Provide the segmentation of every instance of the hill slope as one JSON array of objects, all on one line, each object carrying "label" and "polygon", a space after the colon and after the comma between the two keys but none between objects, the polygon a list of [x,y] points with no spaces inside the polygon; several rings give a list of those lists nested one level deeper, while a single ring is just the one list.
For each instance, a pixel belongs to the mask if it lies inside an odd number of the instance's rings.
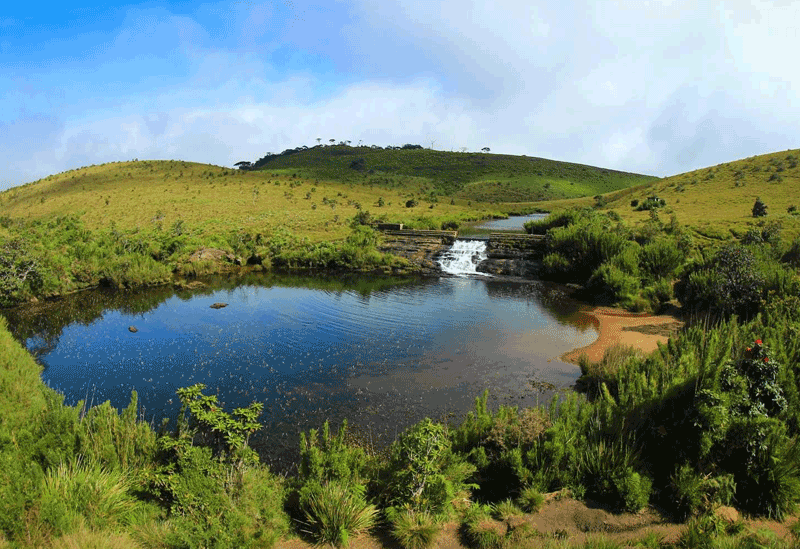
[{"label": "hill slope", "polygon": [[[656,210],[664,222],[674,213],[680,223],[689,226],[700,239],[721,240],[740,235],[752,227],[774,221],[782,224],[784,240],[800,235],[800,211],[788,212],[789,208],[794,205],[800,210],[800,150],[790,150],[751,157],[668,177],[648,184],[605,194],[606,208],[614,210],[626,221],[636,224],[646,222],[651,214],[646,210],[637,210],[638,206],[632,206],[633,201],[643,202],[648,196],[657,196],[666,202],[665,206]],[[572,200],[542,202],[540,206],[548,210],[562,209],[569,206],[596,205],[592,197]],[[754,218],[751,211],[757,197],[769,207],[767,217]]]},{"label": "hill slope", "polygon": [[467,200],[493,202],[514,202],[591,196],[651,181],[656,177],[534,157],[481,153],[458,153],[417,148],[391,148],[387,149],[338,145],[286,150],[278,155],[267,155],[253,163],[253,169],[270,171],[283,170],[296,170],[305,177],[329,180],[354,182],[392,188],[402,183],[423,193],[433,192],[438,194]]}]

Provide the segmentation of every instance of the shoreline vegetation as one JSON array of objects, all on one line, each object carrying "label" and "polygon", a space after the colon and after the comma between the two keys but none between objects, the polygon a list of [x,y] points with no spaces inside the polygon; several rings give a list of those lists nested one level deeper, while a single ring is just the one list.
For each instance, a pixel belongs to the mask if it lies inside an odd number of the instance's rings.
[{"label": "shoreline vegetation", "polygon": [[[228,411],[202,384],[177,389],[182,413],[161,427],[140,422],[135,392],[128,408],[65,406],[61,395],[41,383],[40,367],[0,321],[0,547],[222,548],[297,545],[435,547],[439,537],[454,547],[486,548],[547,547],[792,547],[800,535],[795,517],[800,501],[800,227],[791,200],[800,188],[796,150],[753,158],[597,195],[576,209],[566,209],[526,225],[527,232],[547,235],[541,278],[578,285],[575,297],[601,307],[590,312],[601,330],[598,341],[574,354],[583,375],[577,389],[539,408],[488,407],[488,394],[476,397],[475,410],[454,425],[424,420],[406,429],[384,453],[354,438],[344,424],[302,433],[297,475],[283,478],[264,466],[247,442],[259,426],[260,403]],[[99,284],[127,287],[172,281],[249,263],[253,269],[403,271],[408,263],[376,252],[379,236],[365,224],[367,203],[385,219],[435,227],[504,209],[497,204],[471,204],[464,194],[468,181],[447,177],[422,181],[402,172],[366,173],[352,164],[289,166],[239,172],[188,163],[133,162],[63,174],[0,194],[0,287],[6,305]],[[578,530],[602,537],[587,539],[570,528],[549,529],[530,520],[555,493],[620,517],[648,510],[679,526],[669,536],[649,535],[617,542],[602,520],[586,519]],[[697,196],[715,196],[720,202],[707,224],[697,217]],[[630,315],[670,310],[679,303],[684,326],[664,343],[661,339],[678,327],[677,319]],[[754,528],[768,520],[781,522],[784,539]],[[244,217],[215,209],[221,197],[245,211]],[[480,189],[502,199],[503,182],[482,182]],[[189,259],[203,247],[222,251],[218,257]],[[268,197],[280,211],[279,220],[257,203]],[[281,162],[315,158],[297,152],[279,155]],[[630,339],[651,352],[609,342]],[[351,148],[313,151],[331,158]],[[529,184],[521,177],[510,188]]]}]

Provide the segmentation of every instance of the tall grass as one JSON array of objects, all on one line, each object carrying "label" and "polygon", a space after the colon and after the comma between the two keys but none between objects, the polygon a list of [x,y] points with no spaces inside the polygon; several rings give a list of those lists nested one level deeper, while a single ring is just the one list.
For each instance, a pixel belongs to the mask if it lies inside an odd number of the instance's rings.
[{"label": "tall grass", "polygon": [[134,485],[130,476],[124,473],[98,468],[79,461],[62,464],[45,475],[42,488],[41,505],[41,519],[49,525],[55,533],[69,533],[79,525],[82,518],[88,526],[96,528],[113,527],[128,521],[140,504],[130,493]]},{"label": "tall grass", "polygon": [[375,523],[378,515],[377,507],[366,503],[349,489],[347,485],[337,482],[330,482],[308,492],[305,501],[301,503],[305,516],[303,531],[311,535],[315,542],[329,544],[339,547],[345,547],[349,545],[349,541],[352,536],[368,531]]}]

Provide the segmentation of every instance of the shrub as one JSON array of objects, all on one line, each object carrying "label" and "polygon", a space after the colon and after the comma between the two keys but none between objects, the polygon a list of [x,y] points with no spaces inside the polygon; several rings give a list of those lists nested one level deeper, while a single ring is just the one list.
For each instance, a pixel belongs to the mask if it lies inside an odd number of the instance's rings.
[{"label": "shrub", "polygon": [[622,302],[630,303],[637,294],[639,289],[639,280],[633,276],[627,274],[613,264],[604,263],[596,270],[588,282],[587,288],[598,302],[609,303]]},{"label": "shrub", "polygon": [[420,512],[407,509],[397,513],[390,519],[392,535],[404,549],[426,549],[434,546],[437,537],[441,529],[441,524],[429,513],[424,511]]},{"label": "shrub", "polygon": [[492,514],[496,520],[499,520],[504,522],[515,516],[519,516],[523,514],[522,510],[513,503],[509,498],[505,500],[491,505]]},{"label": "shrub", "polygon": [[695,312],[709,312],[722,315],[735,314],[745,317],[753,315],[758,309],[764,284],[764,278],[758,267],[753,252],[741,245],[727,245],[718,251],[712,259],[701,266],[688,270],[675,287],[676,294],[686,308]]},{"label": "shrub", "polygon": [[63,464],[45,474],[42,490],[40,518],[49,525],[56,534],[68,533],[77,527],[83,518],[90,527],[112,527],[127,520],[140,503],[129,494],[134,484],[129,476],[120,472],[114,472],[92,467],[78,461],[68,464]]},{"label": "shrub", "polygon": [[648,503],[652,488],[651,480],[635,470],[637,458],[630,446],[620,439],[607,443],[602,438],[589,446],[581,458],[580,467],[583,483],[586,488],[587,494],[606,502],[617,508],[633,512],[637,512]]},{"label": "shrub", "polygon": [[387,501],[391,505],[409,508],[416,511],[428,511],[436,515],[448,513],[456,493],[465,487],[464,482],[476,469],[451,452],[451,443],[443,426],[427,418],[408,429],[391,445],[388,469]]},{"label": "shrub", "polygon": [[337,547],[347,547],[351,536],[369,530],[375,523],[377,516],[377,509],[364,501],[363,494],[341,482],[330,482],[324,485],[315,484],[309,485],[308,489],[301,494],[300,506],[305,516],[305,530],[319,544],[331,544]]},{"label": "shrub", "polygon": [[656,280],[664,278],[671,278],[678,269],[685,261],[686,255],[673,239],[669,238],[658,238],[641,247],[639,258],[639,265],[642,275],[649,280]]},{"label": "shrub", "polygon": [[752,217],[762,217],[767,215],[767,207],[765,203],[758,197],[757,197],[754,204],[752,208]]},{"label": "shrub", "polygon": [[521,491],[519,496],[517,499],[517,503],[521,509],[528,513],[537,513],[542,507],[545,500],[544,496],[534,487],[526,487]]},{"label": "shrub", "polygon": [[666,206],[666,201],[656,196],[651,196],[637,205],[636,210],[641,211],[654,210]]},{"label": "shrub", "polygon": [[[610,223],[599,220],[582,223],[576,223],[568,226],[551,229],[548,233],[547,240],[548,252],[557,254],[566,261],[567,270],[561,274],[574,281],[583,282],[589,279],[594,272],[599,266],[619,253],[626,247],[628,241],[625,235],[611,229]],[[547,256],[544,263],[547,267]]]},{"label": "shrub", "polygon": [[732,475],[723,475],[715,476],[698,474],[691,465],[684,464],[671,476],[670,483],[676,512],[679,518],[684,519],[694,516],[699,516],[710,512],[715,505],[725,505],[729,504],[735,492],[735,484]]},{"label": "shrub", "polygon": [[417,206],[418,204],[418,202],[414,199],[408,199],[410,200],[406,201],[405,206],[407,208],[412,208]]}]

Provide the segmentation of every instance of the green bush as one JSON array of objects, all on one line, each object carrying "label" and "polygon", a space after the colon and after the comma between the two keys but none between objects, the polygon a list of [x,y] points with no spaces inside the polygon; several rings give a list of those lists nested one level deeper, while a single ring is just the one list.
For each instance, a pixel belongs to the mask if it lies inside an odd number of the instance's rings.
[{"label": "green bush", "polygon": [[638,292],[640,288],[638,279],[631,275],[627,274],[611,263],[604,263],[595,270],[587,285],[587,289],[594,295],[598,302],[610,303],[621,302],[626,303],[631,303]]},{"label": "green bush", "polygon": [[404,549],[426,549],[434,546],[437,538],[441,530],[441,524],[437,521],[433,515],[425,511],[419,512],[407,509],[395,513],[390,519],[392,535]]},{"label": "green bush", "polygon": [[54,534],[58,535],[70,532],[80,524],[80,518],[84,519],[89,526],[97,528],[113,527],[128,520],[140,504],[130,493],[133,487],[132,479],[125,473],[109,471],[85,465],[78,461],[67,464],[63,464],[47,472],[43,481],[40,508],[40,520],[48,524]]},{"label": "green bush", "polygon": [[765,203],[758,196],[752,208],[752,217],[762,217],[767,215],[767,207]]},{"label": "green bush", "polygon": [[300,506],[305,516],[304,530],[319,544],[329,544],[339,547],[348,547],[351,536],[368,531],[375,523],[377,516],[377,509],[364,501],[362,493],[342,482],[331,481],[324,485],[309,483],[301,494]]},{"label": "green bush", "polygon": [[756,313],[759,307],[765,277],[759,270],[755,255],[748,248],[733,244],[721,248],[711,260],[687,270],[675,287],[676,295],[685,307],[692,312],[708,312],[712,314],[723,315],[736,314],[743,317],[749,317]]},{"label": "green bush", "polygon": [[661,237],[651,241],[641,247],[641,251],[639,255],[639,265],[641,273],[647,280],[652,281],[666,278],[671,279],[679,268],[682,266],[686,258],[685,252],[679,247],[674,239]]},{"label": "green bush", "polygon": [[517,503],[521,509],[528,513],[537,513],[542,507],[545,500],[544,496],[534,487],[527,487],[522,489],[518,498],[517,499]]},{"label": "green bush", "polygon": [[697,473],[693,467],[688,464],[684,464],[677,470],[671,478],[671,490],[677,516],[681,519],[686,519],[690,517],[695,517],[709,513],[715,505],[729,505],[735,493],[735,484],[732,475],[725,475],[713,476],[709,474],[703,475]]},{"label": "green bush", "polygon": [[652,490],[652,482],[648,477],[636,471],[637,456],[628,444],[619,439],[609,443],[601,439],[587,448],[583,455],[579,466],[587,494],[620,509],[636,512],[648,504]]},{"label": "green bush", "polygon": [[628,239],[627,235],[621,234],[611,228],[610,224],[597,220],[584,223],[576,223],[568,226],[551,229],[548,233],[547,240],[548,254],[557,254],[566,261],[559,260],[558,271],[554,271],[550,266],[550,261],[546,255],[544,260],[546,274],[557,275],[561,280],[564,276],[569,280],[579,282],[586,282],[598,267],[624,250],[627,246]]},{"label": "green bush", "polygon": [[452,501],[458,492],[468,487],[464,482],[476,469],[451,451],[451,442],[443,426],[426,418],[408,429],[392,444],[388,466],[388,480],[385,490],[385,499],[389,505],[408,508],[418,511],[428,511],[435,515],[447,514],[452,508]]}]

